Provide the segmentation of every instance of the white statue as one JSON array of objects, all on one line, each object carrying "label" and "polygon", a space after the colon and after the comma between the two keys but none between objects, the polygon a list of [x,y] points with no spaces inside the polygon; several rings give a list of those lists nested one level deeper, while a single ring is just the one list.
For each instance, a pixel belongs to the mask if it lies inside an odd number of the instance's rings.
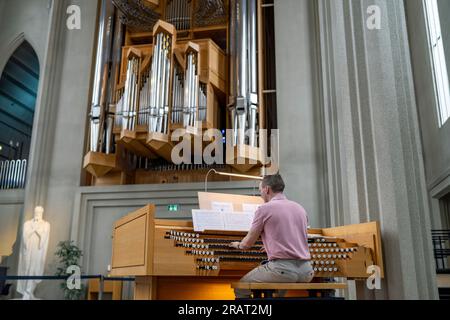
[{"label": "white statue", "polygon": [[[23,229],[22,246],[20,251],[18,272],[20,276],[42,276],[44,271],[45,262],[49,240],[50,228],[50,224],[42,219],[44,210],[42,207],[36,207],[34,213],[33,219],[25,222]],[[19,280],[17,286],[17,292],[23,295],[23,300],[35,300],[34,291],[37,285],[42,280]]]}]

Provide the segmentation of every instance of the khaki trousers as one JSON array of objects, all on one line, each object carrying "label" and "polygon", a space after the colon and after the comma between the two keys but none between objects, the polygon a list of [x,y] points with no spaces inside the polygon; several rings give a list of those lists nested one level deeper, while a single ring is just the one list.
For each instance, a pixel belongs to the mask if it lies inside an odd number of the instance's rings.
[{"label": "khaki trousers", "polygon": [[[275,260],[264,263],[251,271],[242,278],[239,282],[276,283],[307,283],[311,282],[314,276],[314,272],[312,267],[310,261],[296,260]],[[237,299],[246,299],[251,297],[251,290],[235,289],[235,295]],[[286,291],[278,292],[278,296],[284,296],[285,292]]]}]

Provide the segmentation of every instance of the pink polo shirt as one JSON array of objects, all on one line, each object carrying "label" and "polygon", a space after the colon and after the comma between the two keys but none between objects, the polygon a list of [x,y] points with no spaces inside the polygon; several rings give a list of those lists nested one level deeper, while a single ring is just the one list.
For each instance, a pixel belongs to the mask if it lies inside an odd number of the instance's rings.
[{"label": "pink polo shirt", "polygon": [[268,256],[269,260],[283,259],[294,260],[310,260],[311,258],[308,246],[308,238],[307,234],[308,218],[305,209],[297,203],[289,200],[282,194],[278,194],[269,202],[259,207],[255,214],[251,229],[256,232],[261,233],[261,237]]}]

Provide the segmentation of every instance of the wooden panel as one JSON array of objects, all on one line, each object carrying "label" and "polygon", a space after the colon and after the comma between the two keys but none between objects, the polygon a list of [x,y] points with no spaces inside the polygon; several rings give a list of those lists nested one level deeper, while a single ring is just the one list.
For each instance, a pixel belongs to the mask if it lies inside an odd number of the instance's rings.
[{"label": "wooden panel", "polygon": [[105,175],[112,170],[116,168],[116,154],[108,154],[93,152],[89,152],[84,159],[83,168],[85,169],[95,177],[97,178],[101,177]]},{"label": "wooden panel", "polygon": [[135,282],[134,296],[134,300],[156,300],[156,290],[157,286],[156,277],[136,277]]},{"label": "wooden panel", "polygon": [[[198,39],[194,40],[190,40],[194,43],[198,44],[200,47],[200,81],[207,84],[210,83],[218,90],[226,94],[227,84],[226,85],[227,78],[227,72],[228,64],[227,57],[223,50],[219,47],[210,39]],[[178,44],[183,45],[187,42],[179,41]]]},{"label": "wooden panel", "polygon": [[114,247],[115,253],[113,261],[113,265],[118,268],[134,266],[142,266],[145,264],[146,234],[147,215],[143,215],[127,223],[116,229],[114,240]]},{"label": "wooden panel", "polygon": [[233,204],[234,210],[239,212],[243,210],[242,204],[257,204],[261,205],[264,204],[264,200],[258,196],[250,196],[227,194],[211,193],[199,192],[198,194],[200,209],[205,210],[211,210],[211,206],[212,202],[228,202]]},{"label": "wooden panel", "polygon": [[437,274],[437,284],[438,288],[450,288],[450,274]]},{"label": "wooden panel", "polygon": [[381,234],[380,227],[378,222],[369,222],[369,223],[350,225],[339,227],[322,229],[322,234],[325,236],[329,236],[341,238],[348,242],[357,243],[362,246],[372,249],[374,255],[373,260],[375,264],[381,268],[382,277],[384,277],[384,267],[382,251],[381,238]]},{"label": "wooden panel", "polygon": [[[160,275],[165,275],[192,276],[196,275],[195,260],[194,256],[185,255],[185,248],[178,248],[174,246],[174,242],[169,240],[164,239],[166,233],[170,229],[162,227],[156,227],[154,243],[155,243],[154,267],[154,271],[153,275],[157,276]],[[176,257],[176,263],[173,262]]]},{"label": "wooden panel", "polygon": [[[112,295],[112,300],[122,300],[122,282],[120,281],[104,281],[104,283],[103,294],[108,293]],[[99,293],[100,289],[100,283],[99,279],[90,279],[88,283],[88,300],[98,300]]]},{"label": "wooden panel", "polygon": [[115,224],[113,234],[112,270],[111,274],[115,276],[130,276],[151,275],[153,271],[153,250],[154,228],[154,215],[155,209],[154,205],[148,205],[118,220]]},{"label": "wooden panel", "polygon": [[230,284],[235,281],[239,281],[239,278],[212,278],[190,277],[158,277],[157,284],[157,299],[162,300],[235,300],[234,292]]},{"label": "wooden panel", "polygon": [[109,172],[108,174],[102,177],[98,178],[95,178],[94,176],[94,181],[93,185],[96,186],[105,186],[120,185],[121,183],[121,179],[122,173],[120,172]]}]

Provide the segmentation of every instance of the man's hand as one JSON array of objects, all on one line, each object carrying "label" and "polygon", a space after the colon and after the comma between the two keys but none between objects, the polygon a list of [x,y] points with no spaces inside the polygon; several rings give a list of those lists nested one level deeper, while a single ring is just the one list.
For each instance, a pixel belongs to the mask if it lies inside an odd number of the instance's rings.
[{"label": "man's hand", "polygon": [[231,242],[229,245],[231,248],[240,249],[239,247],[240,243],[241,242]]}]

